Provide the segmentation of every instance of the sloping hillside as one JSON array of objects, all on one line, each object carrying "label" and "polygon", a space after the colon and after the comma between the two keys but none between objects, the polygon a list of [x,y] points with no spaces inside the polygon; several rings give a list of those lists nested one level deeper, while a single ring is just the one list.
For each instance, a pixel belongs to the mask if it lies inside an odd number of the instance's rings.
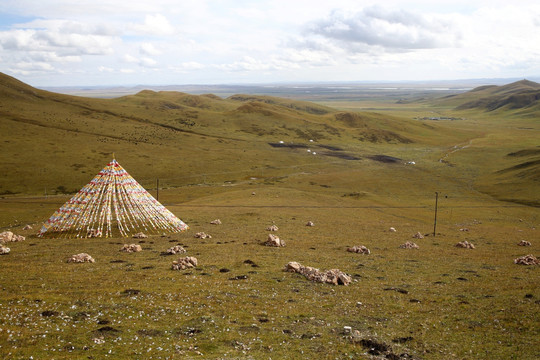
[{"label": "sloping hillside", "polygon": [[540,110],[540,84],[526,80],[522,80],[502,86],[498,86],[492,85],[479,87],[465,93],[450,96],[440,99],[437,104],[441,105],[454,106],[456,110],[469,110],[474,109],[488,112],[509,110],[513,111],[521,109],[521,113],[528,113],[535,112]]},{"label": "sloping hillside", "polygon": [[499,160],[501,168],[492,174],[486,174],[479,182],[479,188],[483,191],[491,195],[500,200],[515,202],[538,207],[540,206],[540,146],[524,149],[507,154],[504,159]]},{"label": "sloping hillside", "polygon": [[[73,192],[86,183],[115,153],[118,160],[135,178],[152,183],[156,178],[169,179],[169,185],[197,183],[208,181],[235,181],[252,177],[249,172],[260,173],[265,169],[265,174],[279,176],[287,167],[318,166],[329,168],[341,160],[369,158],[371,147],[396,144],[429,143],[444,141],[451,145],[464,136],[462,132],[449,132],[441,125],[429,125],[413,120],[366,112],[359,113],[341,112],[318,104],[266,96],[235,95],[225,99],[211,94],[195,95],[171,91],[157,92],[145,90],[133,95],[112,99],[86,98],[59,94],[36,89],[9,76],[0,73],[0,131],[6,135],[0,146],[3,173],[0,177],[0,194]],[[308,144],[318,151],[318,156],[306,156]],[[283,142],[289,147],[276,147],[271,144]]]}]

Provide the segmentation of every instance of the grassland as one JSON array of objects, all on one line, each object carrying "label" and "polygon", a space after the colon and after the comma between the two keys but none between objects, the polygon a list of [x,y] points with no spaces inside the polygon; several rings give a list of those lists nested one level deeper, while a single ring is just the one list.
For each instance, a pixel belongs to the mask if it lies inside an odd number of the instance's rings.
[{"label": "grassland", "polygon": [[[536,117],[512,108],[489,111],[479,108],[456,109],[456,103],[373,99],[318,99],[317,103],[264,96],[241,95],[223,99],[211,95],[197,96],[173,92],[146,92],[115,99],[88,99],[43,92],[4,77],[1,96],[0,125],[6,136],[1,144],[3,174],[1,178],[0,227],[28,237],[25,242],[9,243],[11,254],[0,256],[2,275],[0,295],[0,354],[1,358],[230,359],[348,359],[393,358],[436,359],[527,359],[540,357],[539,335],[540,279],[538,266],[518,266],[512,260],[521,255],[538,254],[538,229],[540,222],[538,172],[536,165],[540,125]],[[120,246],[140,240],[120,238],[97,239],[35,238],[36,228],[77,190],[90,180],[110,159],[112,152],[129,173],[155,194],[156,177],[160,179],[159,200],[191,227],[187,232],[141,239],[142,253],[119,253]],[[348,287],[312,283],[297,274],[282,272],[289,260],[323,269],[338,268],[354,277]],[[180,243],[200,261],[197,269],[173,272],[169,267],[176,257],[163,255],[167,248]],[[262,246],[272,223],[287,246],[279,249]],[[85,251],[97,260],[92,264],[67,264],[67,257]],[[371,251],[370,256],[347,253],[346,247],[365,244]],[[439,192],[437,232],[433,237],[434,193]],[[417,120],[434,114],[462,119],[453,121]],[[347,325],[359,331],[361,341],[354,342],[344,330]],[[421,249],[409,251],[398,246],[407,241],[415,241]],[[477,249],[459,249],[453,245],[464,240],[474,243]],[[193,235],[201,230],[212,235],[212,239],[195,239]],[[516,246],[521,239],[531,241],[532,247]],[[431,234],[423,239],[412,239],[414,233]],[[34,230],[21,230],[25,224],[33,224]],[[217,217],[223,225],[209,225]]]}]

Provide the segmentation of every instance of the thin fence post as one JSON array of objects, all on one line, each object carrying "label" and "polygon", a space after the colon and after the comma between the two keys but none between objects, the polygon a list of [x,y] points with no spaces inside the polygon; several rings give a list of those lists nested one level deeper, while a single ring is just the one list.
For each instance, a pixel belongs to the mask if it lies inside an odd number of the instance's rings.
[{"label": "thin fence post", "polygon": [[434,224],[433,235],[435,238],[436,234],[437,216],[438,202],[438,192],[435,192],[436,196],[435,203],[435,207]]},{"label": "thin fence post", "polygon": [[159,201],[159,178],[157,178],[156,181],[156,200]]}]

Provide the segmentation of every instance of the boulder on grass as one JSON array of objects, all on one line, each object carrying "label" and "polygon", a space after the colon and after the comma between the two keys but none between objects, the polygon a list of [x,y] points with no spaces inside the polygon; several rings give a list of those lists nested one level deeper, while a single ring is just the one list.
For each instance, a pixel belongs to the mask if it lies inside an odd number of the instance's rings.
[{"label": "boulder on grass", "polygon": [[306,226],[310,226],[311,227],[315,225],[312,221],[308,221],[306,224]]},{"label": "boulder on grass", "polygon": [[413,235],[413,238],[419,239],[423,239],[425,237],[419,232],[417,232],[417,233]]},{"label": "boulder on grass", "polygon": [[212,236],[203,232],[199,232],[197,233],[196,233],[194,237],[197,238],[204,239],[208,238],[212,238]]},{"label": "boulder on grass", "polygon": [[0,234],[0,243],[13,242],[24,241],[25,239],[25,237],[20,235],[17,235],[10,231],[5,231],[1,233]]},{"label": "boulder on grass", "polygon": [[12,242],[11,241],[11,240],[14,234],[10,231],[5,231],[0,233],[0,243]]},{"label": "boulder on grass", "polygon": [[531,242],[525,240],[521,240],[518,244],[520,246],[531,246]]},{"label": "boulder on grass", "polygon": [[394,227],[390,227],[389,230],[391,232],[397,232],[397,231]]},{"label": "boulder on grass", "polygon": [[407,242],[405,243],[400,245],[399,248],[410,249],[419,249],[419,246],[413,242]]},{"label": "boulder on grass", "polygon": [[5,246],[0,244],[0,255],[4,255],[9,253],[10,252],[10,248],[6,247]]},{"label": "boulder on grass", "polygon": [[277,236],[272,234],[268,234],[268,237],[264,244],[264,245],[268,246],[277,247],[284,247],[286,243]]},{"label": "boulder on grass", "polygon": [[475,249],[475,246],[467,241],[461,241],[463,242],[458,242],[455,246],[455,247],[471,249]]},{"label": "boulder on grass", "polygon": [[316,282],[325,283],[336,285],[346,285],[350,284],[351,280],[350,276],[342,272],[338,269],[333,269],[323,272],[318,269],[308,266],[304,266],[297,262],[290,262],[285,266],[284,271],[299,273],[304,276],[309,280]]},{"label": "boulder on grass", "polygon": [[350,252],[364,254],[370,254],[370,250],[366,247],[362,245],[358,245],[350,248],[347,248],[347,251]]},{"label": "boulder on grass", "polygon": [[135,234],[131,237],[138,239],[142,239],[147,238],[149,237],[145,234],[141,232]]},{"label": "boulder on grass", "polygon": [[95,262],[94,258],[92,258],[89,254],[85,253],[78,253],[80,254],[73,255],[66,261],[69,263],[82,263],[86,262],[93,263]]},{"label": "boulder on grass", "polygon": [[175,245],[167,250],[167,253],[172,254],[177,254],[186,253],[187,251],[180,245]]},{"label": "boulder on grass", "polygon": [[526,265],[540,265],[540,259],[537,258],[531,254],[523,256],[522,256],[513,260],[515,264]]},{"label": "boulder on grass", "polygon": [[124,244],[120,251],[126,252],[130,253],[143,251],[141,245],[137,244]]},{"label": "boulder on grass", "polygon": [[24,226],[22,230],[30,230],[34,228],[30,225],[28,224]]},{"label": "boulder on grass", "polygon": [[221,225],[222,223],[220,219],[216,219],[212,221],[211,220],[210,224],[217,225]]},{"label": "boulder on grass", "polygon": [[266,228],[267,231],[278,231],[279,228],[274,224]]},{"label": "boulder on grass", "polygon": [[184,270],[190,268],[196,267],[198,263],[197,259],[194,257],[183,257],[185,258],[180,258],[172,262],[172,269],[175,270]]}]

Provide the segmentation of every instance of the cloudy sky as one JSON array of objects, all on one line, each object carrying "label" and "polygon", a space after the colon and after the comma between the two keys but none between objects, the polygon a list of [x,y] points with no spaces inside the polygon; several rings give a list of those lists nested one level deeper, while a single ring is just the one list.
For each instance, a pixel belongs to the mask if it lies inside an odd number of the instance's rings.
[{"label": "cloudy sky", "polygon": [[265,83],[274,82],[427,80],[485,78],[527,78],[540,76],[540,0],[376,0],[112,0],[1,0],[0,5],[0,71],[35,86],[68,86]]}]

